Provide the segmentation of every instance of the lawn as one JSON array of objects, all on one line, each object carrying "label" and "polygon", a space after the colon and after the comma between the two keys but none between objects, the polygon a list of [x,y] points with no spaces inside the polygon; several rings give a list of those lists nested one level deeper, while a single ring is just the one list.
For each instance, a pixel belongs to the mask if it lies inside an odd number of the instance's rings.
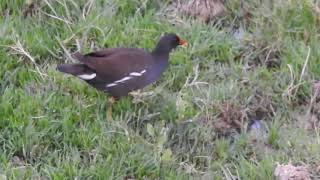
[{"label": "lawn", "polygon": [[[42,0],[0,0],[0,179],[193,179],[261,180],[274,179],[274,171],[278,163],[306,167],[311,178],[320,179],[320,81],[320,4],[311,0],[250,0],[244,1],[230,0],[225,4],[226,12],[208,23],[173,11],[168,0],[87,0]],[[160,80],[144,89],[136,97],[129,96],[113,104],[113,119],[107,119],[108,96],[96,90],[77,78],[56,71],[57,64],[76,62],[69,55],[78,50],[84,53],[106,47],[137,47],[152,50],[158,40],[166,32],[173,32],[189,42],[188,48],[177,48],[170,56],[170,66]]]}]

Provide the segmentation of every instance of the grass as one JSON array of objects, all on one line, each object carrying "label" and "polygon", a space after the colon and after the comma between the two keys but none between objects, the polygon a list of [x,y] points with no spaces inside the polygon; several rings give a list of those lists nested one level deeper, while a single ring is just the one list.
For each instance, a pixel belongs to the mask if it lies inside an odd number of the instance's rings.
[{"label": "grass", "polygon": [[[272,179],[276,164],[291,162],[297,165],[308,165],[311,177],[319,179],[320,153],[319,119],[320,111],[314,86],[320,78],[320,58],[319,13],[316,2],[309,0],[282,0],[275,2],[252,0],[244,2],[230,0],[226,5],[228,13],[219,20],[206,24],[189,17],[167,16],[167,1],[126,0],[105,0],[75,1],[71,0],[35,1],[35,8],[28,8],[29,1],[1,0],[0,5],[0,67],[0,177],[11,179],[114,179],[129,177],[144,179]],[[140,97],[138,103],[133,103],[131,97],[122,99],[114,105],[114,121],[106,120],[107,97],[76,78],[59,73],[55,68],[58,63],[72,62],[69,54],[79,49],[84,53],[104,47],[139,47],[151,50],[163,32],[175,32],[190,42],[187,49],[180,48],[171,54],[170,67],[159,81],[143,90],[152,95]],[[251,129],[251,123],[258,119],[262,127],[255,134]]]}]

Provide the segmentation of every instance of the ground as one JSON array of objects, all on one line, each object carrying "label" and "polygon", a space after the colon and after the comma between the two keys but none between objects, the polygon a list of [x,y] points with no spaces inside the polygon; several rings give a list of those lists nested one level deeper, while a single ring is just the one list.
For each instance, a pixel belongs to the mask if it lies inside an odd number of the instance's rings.
[{"label": "ground", "polygon": [[[249,0],[245,1],[233,0],[226,2],[224,15],[206,22],[171,11],[169,1],[127,0],[46,0],[42,1],[2,0],[0,4],[0,141],[0,179],[103,179],[107,177],[111,179],[229,179],[274,179],[274,171],[278,164],[289,164],[306,167],[311,178],[320,179],[320,139],[319,130],[320,107],[319,103],[320,55],[320,8],[313,0],[289,0],[269,1]],[[143,96],[124,98],[113,105],[113,120],[106,119],[107,95],[97,91],[78,79],[56,71],[56,64],[73,62],[69,54],[78,50],[87,52],[104,47],[138,47],[152,50],[160,36],[166,32],[174,32],[189,42],[189,48],[177,48],[170,56],[170,67],[158,82],[142,90]]]}]

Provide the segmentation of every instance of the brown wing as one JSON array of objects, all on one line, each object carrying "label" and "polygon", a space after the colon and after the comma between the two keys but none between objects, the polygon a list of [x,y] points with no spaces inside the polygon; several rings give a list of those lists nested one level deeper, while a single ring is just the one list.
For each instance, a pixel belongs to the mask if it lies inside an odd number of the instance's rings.
[{"label": "brown wing", "polygon": [[77,59],[95,71],[97,75],[104,79],[107,83],[119,80],[128,75],[132,72],[140,72],[147,69],[152,66],[153,62],[153,58],[150,54],[145,51],[141,49],[131,48],[112,48],[108,49],[103,49],[103,50],[87,54]]}]

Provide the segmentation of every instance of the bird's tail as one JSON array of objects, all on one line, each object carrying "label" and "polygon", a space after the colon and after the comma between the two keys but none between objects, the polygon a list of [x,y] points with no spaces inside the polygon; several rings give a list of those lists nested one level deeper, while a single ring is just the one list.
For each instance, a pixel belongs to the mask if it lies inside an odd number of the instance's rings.
[{"label": "bird's tail", "polygon": [[76,52],[71,55],[72,57],[72,58],[76,59],[80,61],[83,59],[84,55],[79,52]]},{"label": "bird's tail", "polygon": [[80,75],[94,73],[89,67],[83,64],[61,64],[57,66],[57,70],[64,73],[71,74],[75,76],[79,76]]}]

